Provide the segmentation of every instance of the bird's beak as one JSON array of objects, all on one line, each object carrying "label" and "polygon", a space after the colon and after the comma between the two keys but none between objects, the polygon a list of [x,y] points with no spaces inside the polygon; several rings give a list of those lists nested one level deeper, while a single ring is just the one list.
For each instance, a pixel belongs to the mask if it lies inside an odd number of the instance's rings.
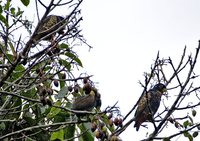
[{"label": "bird's beak", "polygon": [[167,89],[165,89],[167,88],[163,89],[163,95],[167,95],[166,91],[167,93]]}]

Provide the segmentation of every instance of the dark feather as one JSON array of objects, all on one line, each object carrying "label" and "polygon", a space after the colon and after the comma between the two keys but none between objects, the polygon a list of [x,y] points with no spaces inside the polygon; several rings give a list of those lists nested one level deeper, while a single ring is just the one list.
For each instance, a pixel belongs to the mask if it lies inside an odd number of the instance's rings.
[{"label": "dark feather", "polygon": [[[36,34],[34,38],[35,41],[37,41],[46,36],[49,34],[51,34],[50,36],[47,37],[42,40],[49,40],[53,38],[54,35],[55,37],[55,33],[52,34],[51,33],[56,30],[61,26],[65,23],[64,22],[60,22],[64,20],[64,18],[60,16],[52,15],[48,16],[40,23],[40,24],[37,30]],[[63,28],[62,28],[58,31],[56,32],[60,34],[61,34],[65,28],[64,26]]]},{"label": "dark feather", "polygon": [[138,104],[138,106],[135,115],[135,123],[134,128],[135,126],[137,131],[138,131],[141,124],[146,121],[152,121],[153,116],[154,116],[158,109],[160,104],[161,98],[165,89],[166,89],[166,86],[160,83],[156,85],[146,93],[144,94],[143,95]]},{"label": "dark feather", "polygon": [[84,111],[88,111],[92,110],[93,107],[94,109],[95,103],[95,96],[89,95],[85,95],[87,96],[82,96],[75,99],[72,105],[72,109],[75,110]]}]

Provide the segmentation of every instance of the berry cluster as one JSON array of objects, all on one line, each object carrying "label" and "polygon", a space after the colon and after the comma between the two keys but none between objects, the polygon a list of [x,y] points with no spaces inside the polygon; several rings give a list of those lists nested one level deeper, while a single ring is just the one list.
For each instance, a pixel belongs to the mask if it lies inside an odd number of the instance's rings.
[{"label": "berry cluster", "polygon": [[43,86],[39,85],[37,88],[41,103],[43,104],[43,106],[47,105],[52,106],[52,102],[49,98],[49,95],[50,97],[53,93],[53,90],[51,88],[47,88]]},{"label": "berry cluster", "polygon": [[92,122],[91,129],[92,132],[94,132],[96,138],[102,140],[117,141],[121,141],[121,140],[118,136],[114,135],[112,135],[112,133],[115,129],[116,127],[121,126],[123,125],[123,121],[121,117],[119,116],[114,117],[113,114],[113,113],[108,114],[110,115],[105,115],[101,117],[98,116],[96,120]]}]

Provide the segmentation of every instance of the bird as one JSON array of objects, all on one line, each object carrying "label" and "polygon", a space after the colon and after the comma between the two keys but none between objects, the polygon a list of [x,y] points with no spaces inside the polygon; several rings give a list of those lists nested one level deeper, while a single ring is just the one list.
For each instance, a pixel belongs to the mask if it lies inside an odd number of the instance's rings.
[{"label": "bird", "polygon": [[160,83],[158,83],[151,89],[142,95],[141,99],[139,101],[138,106],[136,110],[134,118],[135,118],[135,122],[134,127],[136,127],[136,131],[138,131],[140,127],[140,125],[144,122],[148,121],[152,122],[153,121],[153,117],[157,111],[159,107],[161,99],[162,96],[165,91],[166,93],[166,86],[164,84]]},{"label": "bird", "polygon": [[[81,111],[92,111],[93,107],[94,108],[96,104],[96,98],[95,94],[96,95],[94,91],[92,91],[87,95],[81,96],[75,99],[72,104],[72,110]],[[83,114],[78,114],[80,113],[76,114],[77,115],[85,115]]]},{"label": "bird", "polygon": [[[44,40],[48,41],[52,40],[52,39],[56,34],[57,33],[59,34],[63,34],[65,29],[66,28],[61,26],[63,26],[65,22],[64,19],[64,17],[55,15],[50,15],[45,18],[41,22],[36,30],[36,31],[33,37],[34,42],[36,42],[41,39]],[[56,33],[52,33],[53,32],[58,29],[60,30],[57,31],[56,32]],[[59,28],[61,27],[63,28],[60,29]]]}]

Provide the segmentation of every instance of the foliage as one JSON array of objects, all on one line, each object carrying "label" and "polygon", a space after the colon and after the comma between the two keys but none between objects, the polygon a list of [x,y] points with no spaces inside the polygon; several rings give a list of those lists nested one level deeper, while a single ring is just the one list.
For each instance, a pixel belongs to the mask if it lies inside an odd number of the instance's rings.
[{"label": "foliage", "polygon": [[[38,19],[40,19],[34,29],[34,23],[24,18],[24,11],[19,7],[15,7],[12,0],[5,3],[1,2],[0,9],[1,36],[0,43],[0,114],[0,140],[48,140],[73,140],[75,139],[92,141],[95,137],[95,132],[100,132],[99,138],[104,139],[108,138],[114,127],[109,126],[105,126],[105,122],[108,122],[107,114],[112,113],[118,115],[118,109],[115,105],[103,111],[100,110],[101,102],[99,91],[95,87],[95,83],[91,81],[91,76],[82,73],[78,78],[73,75],[77,68],[84,66],[74,48],[79,47],[82,43],[86,43],[80,29],[80,23],[82,20],[80,13],[80,5],[83,1],[72,1],[64,2],[51,0],[48,4],[41,2],[40,0],[36,1],[35,6],[41,5],[45,11],[44,15],[40,15],[39,11],[36,11]],[[73,99],[78,98],[89,93],[93,89],[99,96],[96,106],[92,111],[76,111],[71,109],[73,103]],[[54,23],[43,24],[54,9],[61,7],[67,9],[65,17],[62,18],[53,16]],[[22,4],[29,8],[30,0],[21,0]],[[93,133],[90,129],[95,122],[96,128],[93,127]],[[85,116],[75,116],[79,113],[84,113]],[[17,34],[21,31],[25,32],[21,35]],[[49,27],[41,27],[45,25],[52,25]],[[88,92],[87,87],[92,87]],[[44,32],[39,29],[46,29]],[[56,22],[60,22],[56,27]],[[26,36],[29,35],[28,42]],[[61,34],[61,29],[64,30]],[[88,45],[89,49],[92,47]],[[100,124],[102,129],[100,129]]]},{"label": "foliage", "polygon": [[[127,127],[136,120],[131,115],[135,110],[140,99],[136,103],[125,116],[121,115],[116,103],[112,106],[108,106],[105,110],[101,110],[101,96],[96,88],[95,84],[92,80],[92,76],[78,71],[81,74],[77,77],[74,75],[77,69],[85,66],[74,49],[85,43],[90,49],[91,47],[86,42],[79,27],[82,20],[80,6],[83,0],[72,0],[65,2],[52,0],[48,3],[44,3],[40,0],[35,0],[35,12],[38,20],[37,24],[24,18],[25,14],[21,7],[16,7],[11,0],[4,2],[0,1],[0,60],[0,140],[67,140],[92,141],[96,139],[103,140],[119,141],[121,133],[125,132]],[[168,94],[162,102],[162,107],[152,121],[155,129],[149,133],[145,140],[160,140],[169,141],[173,138],[181,135],[191,141],[197,137],[200,127],[200,123],[194,119],[198,116],[199,98],[199,86],[198,82],[199,74],[195,70],[199,53],[200,46],[197,46],[194,56],[191,54],[186,58],[186,47],[177,66],[171,58],[160,58],[159,53],[151,67],[150,73],[144,73],[145,81],[140,83],[144,89],[143,93],[157,83],[162,82],[167,86]],[[74,99],[89,95],[92,90],[98,97],[95,102],[95,106],[90,110],[80,111],[72,110]],[[58,21],[55,27],[41,31],[38,29],[43,25],[46,18],[59,8],[66,9],[66,15]],[[173,126],[176,132],[172,134],[163,136],[162,134],[168,130],[167,126]],[[21,0],[21,3],[28,9],[31,2],[30,0]],[[38,9],[39,5],[45,11],[42,16]],[[184,112],[185,116],[179,115],[180,111]],[[166,103],[169,98],[170,103]],[[22,30],[23,34],[19,35]],[[190,97],[196,98],[191,100]],[[64,30],[61,34],[61,29]],[[129,116],[132,119],[128,120]],[[174,95],[169,94],[174,93]]]}]

